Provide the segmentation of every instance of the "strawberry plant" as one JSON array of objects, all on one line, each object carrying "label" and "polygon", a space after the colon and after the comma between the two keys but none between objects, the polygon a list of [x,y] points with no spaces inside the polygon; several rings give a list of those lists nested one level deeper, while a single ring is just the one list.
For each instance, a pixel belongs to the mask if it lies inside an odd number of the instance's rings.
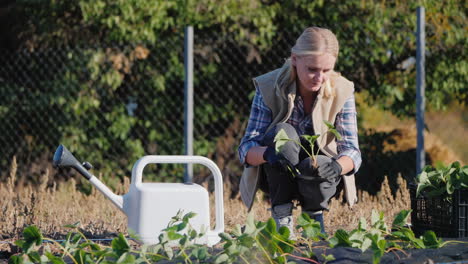
[{"label": "strawberry plant", "polygon": [[[321,135],[320,134],[312,135],[300,135],[307,141],[311,147],[311,152],[299,141],[295,140],[289,138],[285,131],[282,128],[276,135],[274,139],[276,152],[280,152],[281,148],[288,142],[290,141],[294,142],[304,150],[308,156],[312,158],[314,165],[316,165],[317,159],[320,149],[318,147],[315,151],[315,143]],[[337,139],[341,140],[341,136],[330,122],[325,120],[323,121],[328,128],[324,135],[328,133],[332,133]]]},{"label": "strawberry plant", "polygon": [[370,226],[368,227],[366,220],[363,218],[360,219],[357,229],[348,232],[341,229],[336,231],[335,235],[329,239],[330,247],[351,247],[360,249],[363,252],[370,248],[373,253],[373,263],[379,263],[382,256],[386,253],[395,250],[401,250],[404,248],[415,248],[419,249],[432,248],[439,248],[450,242],[442,242],[442,240],[437,238],[434,232],[428,231],[420,238],[416,238],[412,230],[405,226],[411,210],[403,210],[395,217],[390,230],[385,223],[383,213],[378,213],[374,210],[372,210]]},{"label": "strawberry plant", "polygon": [[459,162],[455,162],[446,167],[436,168],[429,166],[425,166],[422,172],[418,175],[416,180],[417,186],[416,195],[417,197],[423,193],[428,197],[442,197],[444,200],[451,201],[451,196],[456,189],[468,189],[468,164],[462,167]]},{"label": "strawberry plant", "polygon": [[[277,232],[275,223],[273,219],[263,222],[254,220],[253,214],[249,214],[245,226],[236,225],[231,232],[219,234],[221,241],[219,246],[211,248],[198,244],[196,240],[203,236],[203,232],[198,233],[190,225],[189,220],[196,215],[192,213],[185,214],[178,212],[160,235],[158,245],[143,245],[136,250],[121,233],[111,241],[110,246],[100,245],[86,238],[78,229],[78,224],[67,226],[73,229],[63,242],[59,243],[53,239],[44,238],[39,229],[32,225],[23,230],[23,239],[14,242],[23,250],[19,254],[11,256],[9,263],[113,263],[154,263],[158,262],[171,263],[283,263],[296,263],[292,260],[305,260],[310,263],[319,263],[318,259],[313,250],[318,247],[315,242],[327,243],[329,248],[346,247],[358,248],[363,251],[369,250],[373,252],[373,263],[379,263],[382,256],[388,252],[408,248],[440,248],[451,241],[444,242],[435,236],[434,232],[429,231],[417,239],[412,230],[406,227],[406,223],[410,210],[403,210],[395,218],[390,229],[385,223],[383,213],[372,212],[371,219],[369,227],[364,218],[360,219],[357,229],[350,231],[338,230],[332,237],[328,237],[320,232],[320,224],[303,213],[298,219],[297,228],[301,235],[298,239],[300,247],[295,245],[296,241],[289,240],[289,229],[281,227]],[[321,254],[324,263],[335,259],[332,254]],[[49,241],[59,249],[51,250],[50,244],[43,241]]]}]

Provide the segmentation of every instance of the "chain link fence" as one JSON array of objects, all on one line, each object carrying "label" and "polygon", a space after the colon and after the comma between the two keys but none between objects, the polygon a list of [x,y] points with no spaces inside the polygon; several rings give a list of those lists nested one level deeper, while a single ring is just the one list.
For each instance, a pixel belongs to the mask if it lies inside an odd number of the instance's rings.
[{"label": "chain link fence", "polygon": [[[18,175],[26,180],[36,181],[47,169],[54,174],[51,164],[52,155],[58,144],[63,144],[81,160],[89,160],[104,177],[119,178],[130,175],[132,164],[142,155],[181,155],[184,150],[184,73],[183,56],[184,38],[183,33],[175,33],[154,45],[115,45],[64,47],[47,47],[35,50],[0,51],[0,101],[1,128],[0,141],[0,166],[2,177],[6,177],[15,156]],[[253,46],[241,45],[233,38],[194,34],[194,154],[206,156],[214,160],[220,167],[227,182],[236,186],[242,169],[237,157],[237,147],[247,122],[254,90],[251,78],[280,66],[288,55],[290,46],[297,34],[282,36],[275,41],[273,51],[261,53]],[[183,166],[173,165],[163,165],[156,167],[158,180],[167,181],[182,180]],[[195,171],[195,182],[206,176],[201,168]]]},{"label": "chain link fence", "polygon": [[[48,172],[55,177],[69,177],[73,172],[52,169],[52,156],[58,145],[63,144],[81,160],[91,162],[95,168],[94,173],[103,177],[111,186],[130,174],[134,162],[143,155],[180,155],[184,153],[184,36],[182,29],[164,35],[154,45],[136,44],[103,44],[99,46],[43,47],[33,50],[0,51],[0,130],[0,179],[5,179],[14,166],[19,179],[37,182],[40,175]],[[216,162],[233,194],[237,193],[242,167],[238,160],[237,148],[246,126],[254,93],[252,78],[281,66],[289,55],[291,47],[302,31],[301,27],[276,32],[272,42],[262,49],[228,35],[213,34],[213,32],[194,32],[194,154],[208,157]],[[411,77],[411,67],[404,71],[374,60],[369,65],[369,38],[356,37],[356,33],[340,30],[338,37],[343,48],[336,69],[354,82],[357,91],[386,89],[392,92],[414,86]],[[401,168],[396,156],[405,158],[404,175],[414,176],[414,154],[409,149],[390,156],[375,148],[387,142],[387,135],[361,130],[360,141],[364,163],[359,173],[358,183],[370,190],[381,183],[387,174],[396,175],[391,168]],[[183,181],[184,165],[152,165],[145,172],[145,179],[167,182]],[[201,182],[209,178],[209,171],[194,166],[194,182]],[[390,54],[390,60],[398,62],[412,56],[410,47],[405,45],[403,55],[397,58]],[[382,80],[397,80],[400,75],[408,82],[403,85],[388,85]],[[464,129],[462,125],[451,124],[452,128]],[[369,116],[371,109],[359,112]],[[382,169],[382,164],[388,164],[387,169]],[[368,184],[370,176],[374,185]],[[369,106],[376,101],[368,101]]]}]

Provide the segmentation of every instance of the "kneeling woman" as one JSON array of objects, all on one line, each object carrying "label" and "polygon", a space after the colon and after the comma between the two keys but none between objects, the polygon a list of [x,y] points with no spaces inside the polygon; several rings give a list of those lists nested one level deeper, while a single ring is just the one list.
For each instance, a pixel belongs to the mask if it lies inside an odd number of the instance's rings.
[{"label": "kneeling woman", "polygon": [[[324,233],[323,210],[328,210],[329,200],[336,194],[338,184],[343,181],[347,200],[351,207],[357,200],[354,180],[354,176],[361,163],[361,156],[358,144],[356,113],[353,83],[333,70],[338,57],[339,47],[337,38],[330,30],[317,27],[310,27],[303,32],[292,49],[290,57],[281,68],[254,78],[256,93],[253,101],[248,125],[239,147],[239,158],[245,167],[240,184],[241,198],[250,211],[258,188],[269,194],[272,208],[272,215],[278,227],[285,226],[289,228],[292,235],[294,226],[292,217],[293,201],[299,201],[302,211],[321,223]],[[284,145],[280,152],[276,154],[273,139],[280,130],[284,130],[290,138],[301,142],[310,151],[312,147],[300,136],[305,135],[321,135],[316,143],[315,150],[320,149],[316,169],[303,148],[291,141]],[[325,120],[333,124],[342,138],[338,139],[331,133],[326,133],[328,128],[324,122]],[[292,174],[297,171],[297,175]]]}]

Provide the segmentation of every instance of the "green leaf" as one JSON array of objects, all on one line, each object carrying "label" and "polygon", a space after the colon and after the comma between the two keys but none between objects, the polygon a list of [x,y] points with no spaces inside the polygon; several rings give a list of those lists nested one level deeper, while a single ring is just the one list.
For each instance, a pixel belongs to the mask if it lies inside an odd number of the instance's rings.
[{"label": "green leaf", "polygon": [[290,232],[288,228],[284,226],[277,231],[276,230],[276,224],[273,218],[269,218],[266,223],[265,227],[260,231],[257,237],[260,244],[264,247],[266,251],[273,255],[279,252],[281,253],[288,253],[292,252],[293,248],[289,244],[293,243],[288,239]]},{"label": "green leaf", "polygon": [[189,243],[189,241],[188,236],[184,235],[182,235],[182,237],[179,241],[179,246],[182,247],[186,247]]},{"label": "green leaf", "polygon": [[423,238],[422,239],[424,244],[426,248],[439,248],[441,247],[443,242],[442,239],[438,239],[436,235],[433,231],[427,231],[423,234]]},{"label": "green leaf", "polygon": [[29,259],[34,263],[39,263],[41,262],[41,258],[40,254],[36,251],[33,251],[26,255],[30,258]]},{"label": "green leaf", "polygon": [[271,234],[277,233],[276,232],[276,223],[273,218],[270,217],[267,221],[266,224],[266,226],[264,230],[270,233]]},{"label": "green leaf", "polygon": [[392,228],[400,228],[404,227],[407,223],[407,220],[411,212],[411,210],[402,210],[396,215],[392,224]]},{"label": "green leaf", "polygon": [[25,253],[28,253],[33,249],[34,245],[39,246],[42,242],[43,238],[41,233],[39,229],[35,226],[33,225],[26,227],[23,231],[23,235],[24,239],[15,241],[15,244],[21,248]]},{"label": "green leaf", "polygon": [[191,240],[192,238],[192,240],[196,238],[197,236],[197,231],[193,229],[189,231],[189,236]]},{"label": "green leaf", "polygon": [[81,250],[76,250],[73,255],[74,259],[80,264],[82,263],[86,263],[86,256],[88,255],[85,251],[80,249]]},{"label": "green leaf", "polygon": [[207,259],[208,259],[209,255],[208,250],[206,247],[198,247],[192,251],[192,255],[198,260],[203,261]]},{"label": "green leaf", "polygon": [[130,251],[130,247],[127,240],[123,235],[121,232],[117,237],[112,240],[111,245],[112,249],[119,257],[125,253]]},{"label": "green leaf", "polygon": [[164,252],[166,256],[170,259],[172,259],[174,256],[174,252],[172,248],[173,247],[171,247],[166,244],[163,249]]},{"label": "green leaf", "polygon": [[227,241],[232,240],[232,238],[228,233],[222,232],[223,233],[219,233],[218,235],[222,240],[223,241]]},{"label": "green leaf", "polygon": [[43,237],[40,231],[37,227],[33,225],[34,226],[29,226],[24,229],[23,234],[26,243],[29,243],[34,244],[38,246],[42,243]]},{"label": "green leaf", "polygon": [[361,217],[358,224],[358,230],[362,230],[363,231],[367,229],[367,220],[366,222],[365,218]]},{"label": "green leaf", "polygon": [[254,217],[253,211],[248,214],[246,221],[245,231],[244,232],[248,234],[252,234],[256,231],[256,227]]},{"label": "green leaf", "polygon": [[351,246],[355,248],[360,248],[361,250],[362,244],[363,242],[367,233],[365,232],[367,231],[363,231],[356,229],[354,230],[352,230],[349,234],[349,241],[351,242]]},{"label": "green leaf", "polygon": [[52,264],[65,264],[65,261],[61,258],[57,256],[55,256],[50,252],[45,252],[45,254],[49,260]]},{"label": "green leaf", "polygon": [[468,175],[468,165],[464,165],[466,166],[463,166],[462,171],[465,175]]},{"label": "green leaf", "polygon": [[183,237],[182,235],[173,230],[169,230],[167,233],[169,240],[177,240]]},{"label": "green leaf", "polygon": [[277,153],[280,152],[284,145],[290,140],[284,129],[281,129],[276,135],[274,139],[275,145],[275,150]]},{"label": "green leaf", "polygon": [[25,251],[25,241],[23,240],[17,240],[13,243],[20,248],[24,251]]},{"label": "green leaf", "polygon": [[238,245],[232,242],[231,243],[227,243],[225,247],[224,248],[226,253],[230,256],[234,256],[239,255],[240,252],[239,249]]},{"label": "green leaf", "polygon": [[188,223],[188,220],[194,218],[197,214],[193,212],[190,212],[185,215],[183,217],[182,221],[186,223]]},{"label": "green leaf", "polygon": [[229,258],[230,257],[226,254],[222,254],[217,257],[216,258],[214,262],[214,264],[218,264],[228,262]]},{"label": "green leaf", "polygon": [[372,240],[370,238],[366,237],[365,237],[362,242],[360,249],[362,250],[362,252],[366,251],[368,248],[372,246]]},{"label": "green leaf", "polygon": [[175,230],[180,231],[184,229],[185,229],[188,223],[187,222],[183,222],[177,225],[177,229]]},{"label": "green leaf", "polygon": [[330,129],[328,132],[332,133],[336,138],[336,139],[341,140],[342,138],[342,137],[338,132],[336,129]]},{"label": "green leaf", "polygon": [[123,253],[119,258],[116,263],[119,264],[134,264],[136,259],[135,256],[129,253]]},{"label": "green leaf", "polygon": [[297,222],[298,223],[297,228],[302,228],[302,236],[307,239],[311,239],[314,241],[318,241],[322,237],[321,234],[321,229],[320,224],[317,220],[311,219],[309,215],[305,213],[303,213],[298,217]]},{"label": "green leaf", "polygon": [[379,240],[377,244],[379,250],[378,251],[374,250],[373,261],[376,264],[380,263],[380,260],[385,253],[386,246],[387,242],[384,240]]},{"label": "green leaf", "polygon": [[8,263],[9,264],[23,264],[24,262],[23,257],[18,255],[13,255],[9,258]]},{"label": "green leaf", "polygon": [[445,193],[446,193],[446,192],[445,188],[441,188],[437,189],[429,191],[426,193],[428,197],[438,197]]},{"label": "green leaf", "polygon": [[446,190],[447,194],[451,195],[452,194],[453,194],[455,190],[455,186],[453,185],[452,181],[448,180],[450,181],[447,181]]},{"label": "green leaf", "polygon": [[423,171],[417,176],[417,180],[419,184],[426,184],[430,182],[429,180],[427,171]]},{"label": "green leaf", "polygon": [[242,234],[242,228],[240,224],[236,224],[236,225],[233,230],[232,233],[235,236],[241,236]]},{"label": "green leaf", "polygon": [[336,128],[334,126],[334,125],[329,122],[325,120],[322,121],[325,123],[329,130]]},{"label": "green leaf", "polygon": [[255,237],[249,236],[251,235],[244,234],[238,238],[239,244],[239,245],[244,247],[248,249],[251,249],[254,245],[256,242]]},{"label": "green leaf", "polygon": [[385,239],[382,239],[379,235],[375,234],[368,237],[372,240],[372,245],[371,245],[373,252],[373,263],[376,264],[380,263],[380,260],[383,255],[384,255],[386,247],[386,243]]},{"label": "green leaf", "polygon": [[301,137],[302,137],[308,141],[311,145],[313,145],[320,135],[301,135]]},{"label": "green leaf", "polygon": [[332,254],[327,255],[324,254],[320,255],[324,258],[325,262],[337,260],[336,259]]},{"label": "green leaf", "polygon": [[311,219],[309,215],[305,213],[301,213],[297,219],[297,221],[298,227],[302,227],[307,225],[311,223]]},{"label": "green leaf", "polygon": [[332,238],[332,239],[329,240],[331,248],[332,247],[352,247],[352,244],[350,240],[349,241],[349,236],[348,232],[342,229],[338,229],[340,230],[337,230]]},{"label": "green leaf", "polygon": [[378,212],[377,211],[373,209],[371,212],[371,226],[375,226],[380,220],[380,216]]},{"label": "green leaf", "polygon": [[83,242],[85,243],[81,243],[78,247],[81,249],[85,249],[84,248],[88,247],[92,250],[94,251],[98,251],[101,250],[100,246],[98,244],[91,242]]},{"label": "green leaf", "polygon": [[290,235],[290,229],[285,226],[283,226],[278,229],[278,233],[282,238],[283,239],[288,239]]}]

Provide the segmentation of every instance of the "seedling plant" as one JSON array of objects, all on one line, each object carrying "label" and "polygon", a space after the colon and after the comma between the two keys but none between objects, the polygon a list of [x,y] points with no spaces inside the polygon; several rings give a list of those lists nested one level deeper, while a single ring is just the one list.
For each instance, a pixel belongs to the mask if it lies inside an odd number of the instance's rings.
[{"label": "seedling plant", "polygon": [[[314,167],[318,166],[317,165],[317,157],[319,153],[320,149],[319,148],[315,149],[315,143],[318,139],[318,138],[322,136],[321,134],[311,135],[300,135],[307,141],[311,147],[311,151],[304,146],[300,141],[289,138],[285,131],[282,128],[276,135],[274,139],[275,145],[275,149],[277,153],[280,152],[283,147],[286,143],[291,141],[294,142],[303,149],[308,156],[311,157]],[[333,124],[325,120],[323,121],[328,128],[324,135],[331,133],[339,140],[343,139],[336,129]]]},{"label": "seedling plant", "polygon": [[[416,238],[413,232],[405,225],[410,211],[404,210],[396,216],[390,230],[385,223],[383,213],[372,212],[370,226],[363,217],[359,222],[357,229],[351,231],[339,230],[332,236],[328,237],[321,233],[320,224],[304,213],[298,218],[297,231],[300,235],[297,241],[289,240],[289,230],[285,227],[281,227],[277,232],[275,221],[271,218],[265,222],[256,221],[251,213],[247,218],[245,226],[236,225],[232,231],[219,234],[221,240],[220,244],[212,248],[198,244],[197,240],[203,236],[204,231],[198,232],[190,226],[190,219],[194,217],[194,213],[184,214],[180,212],[174,216],[168,226],[159,237],[159,243],[155,245],[143,245],[137,249],[131,246],[127,238],[120,234],[112,240],[110,246],[100,245],[86,238],[78,228],[78,224],[68,226],[71,230],[64,241],[60,243],[52,239],[44,238],[39,229],[33,225],[24,229],[22,239],[15,242],[22,252],[11,257],[8,263],[155,263],[159,262],[170,263],[293,263],[297,260],[306,260],[312,263],[324,263],[334,260],[334,255],[322,253],[319,257],[314,251],[325,243],[327,248],[346,247],[358,248],[363,251],[370,250],[374,253],[372,263],[379,263],[381,258],[385,253],[396,250],[402,251],[407,248],[439,248],[452,241],[443,242],[431,231],[426,232],[423,236]],[[51,250],[51,245],[55,246],[55,250]]]}]

